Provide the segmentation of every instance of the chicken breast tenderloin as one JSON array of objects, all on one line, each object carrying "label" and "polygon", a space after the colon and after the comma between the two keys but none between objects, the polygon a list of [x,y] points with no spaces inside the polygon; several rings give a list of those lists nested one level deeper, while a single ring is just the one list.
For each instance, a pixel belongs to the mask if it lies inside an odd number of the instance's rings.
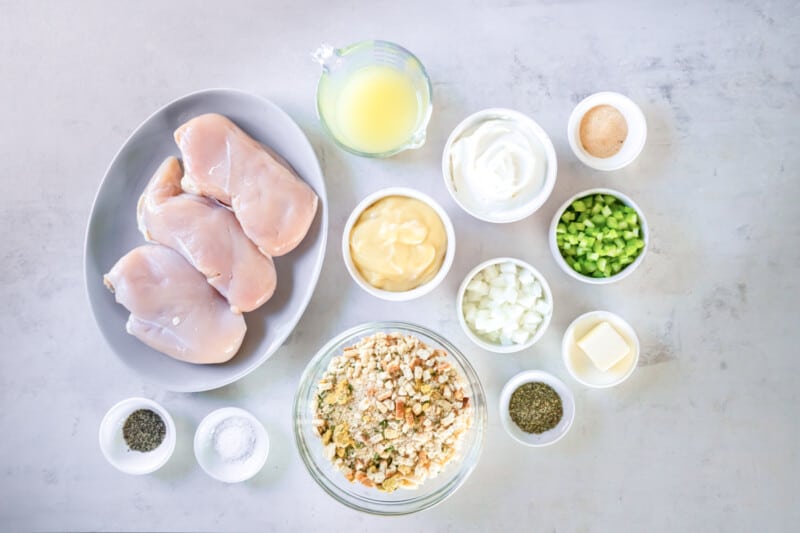
[{"label": "chicken breast tenderloin", "polygon": [[319,198],[310,187],[229,119],[219,114],[204,114],[188,121],[175,131],[175,140],[181,152],[186,173],[181,183],[185,191],[210,197],[231,206],[244,232],[265,255],[282,256],[298,246],[307,233],[316,213]]},{"label": "chicken breast tenderloin", "polygon": [[104,283],[115,295],[116,301],[131,311],[126,327],[127,331],[152,348],[181,361],[198,364],[222,363],[231,359],[240,347],[246,331],[246,326],[243,316],[232,312],[226,300],[207,283],[204,277],[176,251],[162,245],[143,245],[134,249],[121,258],[104,277]]},{"label": "chicken breast tenderloin", "polygon": [[184,193],[179,184],[183,173],[178,159],[171,157],[163,161],[138,201],[137,216],[139,230],[148,241],[163,244],[178,252],[206,277],[207,281],[227,299],[233,312],[249,312],[259,307],[273,295],[276,287],[276,271],[271,257],[262,254],[245,234],[233,213],[221,205],[207,198]]}]

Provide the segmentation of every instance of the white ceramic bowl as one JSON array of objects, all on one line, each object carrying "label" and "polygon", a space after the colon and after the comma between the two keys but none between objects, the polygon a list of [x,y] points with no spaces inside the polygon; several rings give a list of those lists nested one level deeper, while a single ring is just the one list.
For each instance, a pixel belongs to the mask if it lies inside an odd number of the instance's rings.
[{"label": "white ceramic bowl", "polygon": [[[538,370],[531,370],[521,372],[510,379],[503,388],[500,397],[499,406],[501,422],[504,428],[512,438],[525,445],[535,447],[540,447],[552,444],[563,438],[571,427],[575,416],[575,403],[573,393],[561,380],[546,372]],[[509,412],[510,398],[514,391],[525,383],[539,382],[547,384],[555,390],[561,398],[563,410],[563,416],[557,425],[551,430],[539,434],[523,432],[511,418]]]},{"label": "white ceramic bowl", "polygon": [[[499,257],[482,262],[470,271],[461,283],[457,295],[457,311],[459,322],[466,335],[477,345],[486,350],[496,353],[514,353],[527,349],[536,343],[544,334],[551,320],[553,312],[553,293],[548,283],[542,274],[531,265],[519,259],[508,257]],[[532,272],[535,278],[540,282],[545,298],[551,302],[551,311],[544,318],[536,332],[526,343],[522,344],[503,345],[490,342],[482,338],[470,328],[465,319],[463,310],[464,297],[468,283],[481,271],[489,265],[511,262]]]},{"label": "white ceramic bowl", "polygon": [[[345,225],[342,238],[342,252],[345,265],[347,270],[353,279],[362,289],[376,297],[389,301],[406,301],[418,298],[434,290],[446,276],[452,265],[455,254],[455,232],[451,221],[445,210],[429,196],[413,189],[402,187],[392,187],[377,191],[369,195],[360,202],[351,213]],[[435,276],[429,281],[411,290],[399,292],[383,290],[375,287],[370,284],[363,278],[354,264],[350,251],[349,237],[356,222],[362,213],[369,207],[379,200],[390,196],[403,196],[420,200],[432,208],[440,218],[444,226],[447,239],[447,249],[441,267]]]},{"label": "white ceramic bowl", "polygon": [[[100,425],[99,434],[99,442],[102,453],[111,465],[123,472],[135,475],[147,474],[155,471],[162,467],[169,459],[174,451],[176,443],[176,428],[172,417],[161,405],[149,399],[137,397],[133,397],[121,401],[114,405],[105,415]],[[163,442],[155,449],[149,452],[139,452],[130,450],[123,437],[123,427],[128,416],[138,409],[148,409],[158,414],[165,423],[166,431]]]},{"label": "white ceramic bowl", "polygon": [[[523,219],[531,215],[543,205],[550,195],[555,184],[557,173],[557,159],[555,150],[549,137],[542,127],[525,114],[513,110],[501,108],[492,108],[479,111],[469,116],[456,126],[448,138],[443,151],[442,160],[442,173],[446,187],[456,203],[469,214],[478,219],[494,223],[509,223]],[[508,119],[516,121],[530,129],[543,146],[546,157],[546,167],[544,185],[537,191],[533,191],[525,203],[512,209],[496,213],[486,213],[472,209],[463,202],[454,186],[450,166],[450,151],[453,143],[463,135],[465,131],[476,126],[480,123],[491,119]]]},{"label": "white ceramic bowl", "polygon": [[[630,275],[642,262],[649,246],[649,232],[647,222],[643,212],[640,208],[630,197],[616,190],[605,188],[594,188],[577,193],[564,202],[555,213],[550,225],[548,239],[550,250],[555,260],[561,269],[570,276],[586,283],[598,285],[614,283]],[[637,213],[641,230],[641,237],[644,242],[644,247],[634,261],[625,267],[618,273],[612,276],[604,278],[597,278],[585,275],[575,271],[566,261],[559,250],[556,238],[556,228],[564,212],[574,200],[595,194],[612,195],[619,199],[622,203],[633,208]]]},{"label": "white ceramic bowl", "polygon": [[[638,364],[640,349],[638,337],[630,324],[616,314],[606,311],[592,311],[576,318],[568,327],[562,339],[562,355],[565,366],[572,377],[577,381],[588,387],[597,388],[607,388],[620,384],[631,376]],[[614,328],[627,342],[632,350],[620,362],[606,372],[600,371],[577,344],[578,340],[591,330],[594,326],[603,321],[609,322]]]},{"label": "white ceramic bowl", "polygon": [[[266,430],[259,420],[246,410],[233,407],[227,407],[213,411],[202,420],[195,433],[193,446],[196,460],[207,474],[216,480],[228,483],[234,483],[244,481],[251,478],[259,472],[265,464],[269,450],[269,439]],[[241,462],[226,462],[220,458],[214,450],[213,437],[214,428],[225,420],[234,417],[241,417],[247,419],[252,425],[256,435],[254,452],[249,458]]]},{"label": "white ceramic bowl", "polygon": [[[647,134],[647,126],[645,117],[640,107],[629,98],[621,94],[613,92],[599,92],[589,96],[577,104],[569,118],[567,129],[567,134],[570,146],[578,159],[588,166],[597,170],[610,171],[625,167],[638,157],[645,145]],[[628,128],[628,134],[620,150],[613,156],[606,158],[599,158],[590,154],[584,149],[580,139],[580,123],[585,114],[593,108],[601,105],[609,105],[617,109],[626,120]]]}]

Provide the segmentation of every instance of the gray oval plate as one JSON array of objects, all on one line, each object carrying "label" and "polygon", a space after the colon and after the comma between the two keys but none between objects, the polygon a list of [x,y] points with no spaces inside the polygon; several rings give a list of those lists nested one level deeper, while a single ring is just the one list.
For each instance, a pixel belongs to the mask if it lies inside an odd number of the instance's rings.
[{"label": "gray oval plate", "polygon": [[[173,101],[157,111],[135,130],[112,161],[98,190],[88,224],[85,242],[85,279],[89,300],[96,322],[109,345],[121,360],[148,382],[172,391],[193,392],[217,388],[240,379],[255,369],[275,352],[292,331],[302,315],[314,291],[322,266],[326,244],[328,220],[325,183],[315,152],[300,128],[282,109],[267,100],[241,91],[226,89],[211,89],[190,94]],[[127,310],[116,302],[112,293],[104,287],[102,278],[121,256],[145,241],[136,226],[136,204],[140,195],[160,163],[170,155],[181,157],[173,138],[174,130],[192,117],[209,112],[220,113],[230,118],[249,134],[281,155],[316,192],[320,200],[318,212],[308,234],[300,246],[285,256],[274,258],[279,284],[274,295],[262,308],[245,315],[248,331],[238,354],[228,363],[216,365],[195,365],[175,360],[150,348],[126,332]]]}]

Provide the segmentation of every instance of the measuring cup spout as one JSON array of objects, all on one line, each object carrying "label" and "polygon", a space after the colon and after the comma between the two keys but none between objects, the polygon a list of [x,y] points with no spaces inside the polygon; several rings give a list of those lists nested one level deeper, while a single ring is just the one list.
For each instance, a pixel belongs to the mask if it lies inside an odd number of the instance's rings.
[{"label": "measuring cup spout", "polygon": [[323,42],[311,55],[312,59],[321,65],[324,70],[330,71],[340,62],[341,58],[332,45]]},{"label": "measuring cup spout", "polygon": [[416,149],[421,147],[425,144],[426,138],[426,131],[427,130],[423,129],[416,133],[411,139],[409,143],[406,147],[406,149]]}]

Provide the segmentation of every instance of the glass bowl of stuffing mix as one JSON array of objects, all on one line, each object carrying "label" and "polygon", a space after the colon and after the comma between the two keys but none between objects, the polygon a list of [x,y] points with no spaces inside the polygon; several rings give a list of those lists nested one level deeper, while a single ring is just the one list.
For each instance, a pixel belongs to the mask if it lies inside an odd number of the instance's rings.
[{"label": "glass bowl of stuffing mix", "polygon": [[294,403],[294,433],[300,455],[313,478],[336,500],[357,510],[382,515],[398,515],[416,512],[438,504],[454,492],[468,477],[476,465],[482,450],[487,423],[485,396],[476,372],[461,352],[447,340],[424,327],[400,322],[371,322],[349,329],[328,342],[314,357],[303,373]]}]

